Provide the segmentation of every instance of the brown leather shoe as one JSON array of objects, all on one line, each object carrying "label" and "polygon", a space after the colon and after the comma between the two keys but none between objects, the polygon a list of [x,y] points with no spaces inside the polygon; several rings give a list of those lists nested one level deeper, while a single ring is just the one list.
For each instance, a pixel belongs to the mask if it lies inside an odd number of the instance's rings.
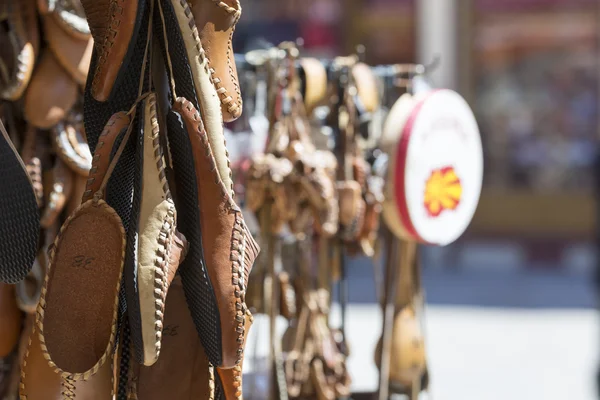
[{"label": "brown leather shoe", "polygon": [[[178,97],[172,109],[180,115],[187,131],[193,155],[198,196],[199,224],[202,230],[202,239],[203,259],[214,295],[218,312],[218,320],[213,322],[219,326],[204,326],[205,330],[218,333],[216,355],[207,348],[208,355],[214,365],[230,369],[241,362],[247,333],[245,329],[245,325],[248,314],[245,298],[248,277],[259,249],[244,221],[241,210],[232,199],[229,189],[222,180],[214,156],[214,152],[199,114],[190,102]],[[199,306],[195,303],[192,293],[192,316]],[[206,320],[202,320],[203,324],[211,324]],[[182,275],[185,285],[186,276]]]},{"label": "brown leather shoe", "polygon": [[211,368],[188,309],[183,288],[180,277],[176,276],[173,280],[171,287],[167,296],[161,354],[155,364],[149,367],[140,366],[131,378],[129,398],[144,400],[159,400],[168,399],[177,400],[200,399],[214,399],[214,379]]},{"label": "brown leather shoe", "polygon": [[65,118],[67,114],[76,102],[78,95],[78,89],[77,84],[67,72],[64,68],[62,68],[51,51],[45,50],[38,63],[31,82],[25,95],[24,114],[27,121],[37,128],[48,129],[52,127]]},{"label": "brown leather shoe", "polygon": [[138,17],[138,0],[81,0],[94,41],[97,54],[97,61],[93,73],[93,79],[91,85],[92,96],[98,101],[107,101],[111,93],[120,71],[124,66],[126,56],[135,30]]},{"label": "brown leather shoe", "polygon": [[242,110],[242,101],[232,44],[232,39],[236,25],[241,16],[242,10],[239,0],[194,0],[190,2],[195,22],[200,38],[201,43],[206,55],[213,82],[220,99],[224,122],[230,122],[240,117]]},{"label": "brown leather shoe", "polygon": [[15,348],[21,331],[22,319],[22,314],[19,309],[16,302],[14,285],[0,283],[0,358],[8,356]]},{"label": "brown leather shoe", "polygon": [[[233,197],[233,185],[229,160],[223,130],[223,117],[219,95],[215,89],[208,57],[201,41],[192,10],[186,0],[159,0],[160,7],[158,11],[165,19],[166,28],[162,29],[168,41],[162,45],[168,47],[169,51],[165,52],[172,60],[173,65],[180,65],[182,68],[174,68],[173,75],[178,96],[188,99],[201,116],[220,177],[228,191]],[[202,0],[215,7],[211,0]]]},{"label": "brown leather shoe", "polygon": [[0,41],[0,49],[0,98],[13,101],[19,99],[24,92],[30,80],[39,48],[39,36],[35,0],[22,0],[18,1],[2,0],[0,4]]},{"label": "brown leather shoe", "polygon": [[84,381],[75,381],[71,378],[64,378],[51,367],[46,359],[39,339],[40,335],[37,329],[31,327],[36,324],[32,322],[29,327],[31,334],[22,366],[19,388],[19,395],[21,399],[34,400],[97,400],[112,399],[114,392],[112,382],[112,360],[104,364],[94,376]]}]

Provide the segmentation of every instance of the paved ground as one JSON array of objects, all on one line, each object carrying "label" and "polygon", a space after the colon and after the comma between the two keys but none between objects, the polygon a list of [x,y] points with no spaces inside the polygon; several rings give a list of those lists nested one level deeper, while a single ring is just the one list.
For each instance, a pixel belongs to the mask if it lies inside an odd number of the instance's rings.
[{"label": "paved ground", "polygon": [[[492,271],[430,270],[423,273],[429,303],[426,318],[429,357],[432,381],[432,399],[440,400],[595,400],[594,376],[598,360],[600,339],[597,323],[598,315],[593,307],[595,299],[588,277],[582,274],[535,271]],[[351,304],[349,311],[348,329],[352,352],[349,363],[354,379],[354,388],[359,391],[374,390],[378,372],[373,363],[373,350],[381,328],[381,316],[375,301],[371,269],[360,263],[350,269]],[[259,317],[251,332],[249,355],[255,342],[259,355],[266,354],[266,319]],[[250,359],[246,366],[249,372],[254,368]],[[245,384],[246,391],[254,387],[248,380]]]}]

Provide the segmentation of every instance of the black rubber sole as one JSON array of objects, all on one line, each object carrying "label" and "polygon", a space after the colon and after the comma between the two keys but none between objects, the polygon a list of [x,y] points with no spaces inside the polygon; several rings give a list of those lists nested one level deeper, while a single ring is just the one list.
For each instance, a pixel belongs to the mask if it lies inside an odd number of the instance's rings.
[{"label": "black rubber sole", "polygon": [[0,213],[1,217],[0,222],[0,281],[6,283],[15,283],[24,279],[32,268],[37,253],[40,230],[40,220],[38,207],[34,191],[23,163],[8,137],[0,132]]},{"label": "black rubber sole", "polygon": [[177,113],[170,111],[167,116],[167,129],[173,165],[173,173],[175,181],[176,192],[175,203],[178,214],[177,222],[179,231],[187,238],[189,245],[188,253],[179,268],[186,300],[194,323],[209,360],[214,365],[221,365],[222,355],[221,329],[219,312],[215,296],[205,265],[202,246],[202,234],[199,222],[200,218],[198,204],[197,183],[194,164],[194,157],[188,134],[181,118]]}]

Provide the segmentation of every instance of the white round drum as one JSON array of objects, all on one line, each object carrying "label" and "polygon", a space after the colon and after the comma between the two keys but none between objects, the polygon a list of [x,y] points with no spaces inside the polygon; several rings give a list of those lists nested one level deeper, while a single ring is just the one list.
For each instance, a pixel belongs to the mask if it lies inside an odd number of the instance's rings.
[{"label": "white round drum", "polygon": [[446,245],[460,237],[471,221],[479,200],[483,175],[483,157],[481,140],[476,120],[466,101],[456,92],[449,90],[435,90],[412,96],[404,95],[393,106],[385,122],[381,148],[389,155],[387,179],[385,191],[384,216],[385,222],[395,234],[405,239],[429,244]]}]

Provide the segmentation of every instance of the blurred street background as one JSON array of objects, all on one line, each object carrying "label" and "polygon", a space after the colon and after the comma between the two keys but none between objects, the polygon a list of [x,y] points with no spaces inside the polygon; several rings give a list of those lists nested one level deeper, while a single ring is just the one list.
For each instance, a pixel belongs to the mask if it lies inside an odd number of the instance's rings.
[{"label": "blurred street background", "polygon": [[[485,148],[485,180],[481,201],[471,227],[460,241],[446,248],[423,248],[423,277],[427,298],[426,327],[433,396],[436,400],[555,399],[589,400],[598,398],[596,387],[600,338],[596,306],[597,232],[597,194],[600,184],[597,164],[600,80],[600,0],[247,0],[244,17],[237,31],[237,52],[251,49],[260,37],[273,43],[304,37],[304,54],[328,56],[352,53],[358,43],[366,46],[365,61],[371,64],[414,62],[428,64],[439,58],[439,65],[428,78],[434,86],[455,89],[467,98],[477,115]],[[349,335],[352,352],[350,363],[356,390],[375,390],[377,376],[372,353],[381,328],[381,317],[376,299],[372,265],[359,259],[350,268],[350,290]],[[263,329],[260,317],[251,334]]]}]

